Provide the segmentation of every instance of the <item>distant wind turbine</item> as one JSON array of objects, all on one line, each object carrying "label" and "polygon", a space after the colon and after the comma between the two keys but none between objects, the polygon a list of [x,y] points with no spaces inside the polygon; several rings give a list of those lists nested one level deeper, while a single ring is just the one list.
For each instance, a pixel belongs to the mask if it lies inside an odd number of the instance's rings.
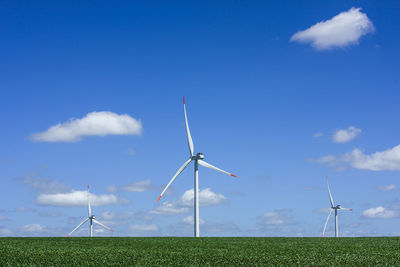
[{"label": "distant wind turbine", "polygon": [[94,236],[93,235],[93,223],[95,223],[105,228],[106,229],[111,231],[114,232],[114,230],[108,227],[96,220],[94,215],[91,214],[90,193],[89,195],[89,184],[88,187],[87,191],[88,201],[88,218],[87,218],[84,220],[71,231],[67,236],[68,237],[75,231],[88,221],[90,221],[90,237]]},{"label": "distant wind turbine", "polygon": [[338,210],[343,210],[352,211],[352,209],[342,208],[341,205],[336,205],[335,207],[334,203],[330,190],[328,181],[328,177],[327,175],[326,179],[328,190],[331,206],[330,211],[326,220],[323,230],[322,237],[324,237],[327,224],[329,220],[330,216],[333,211],[335,211],[335,237],[339,237],[338,226]]},{"label": "distant wind turbine", "polygon": [[185,97],[183,97],[184,113],[186,128],[188,144],[189,147],[190,157],[179,169],[164,189],[160,195],[157,201],[158,202],[169,187],[177,177],[186,167],[192,160],[195,163],[194,168],[194,237],[200,237],[199,224],[200,226],[199,219],[199,197],[198,174],[198,164],[211,169],[230,175],[234,177],[238,177],[235,175],[220,169],[204,161],[204,157],[203,153],[194,154],[194,147],[192,139],[190,132],[187,118],[185,101]]}]

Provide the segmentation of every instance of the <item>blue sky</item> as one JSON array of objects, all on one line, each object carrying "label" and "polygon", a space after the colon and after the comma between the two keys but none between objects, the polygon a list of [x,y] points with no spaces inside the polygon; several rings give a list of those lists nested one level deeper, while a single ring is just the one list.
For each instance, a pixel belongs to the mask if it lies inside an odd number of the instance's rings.
[{"label": "blue sky", "polygon": [[[0,236],[64,236],[86,216],[84,192],[88,183],[95,195],[93,211],[97,218],[115,229],[115,233],[96,230],[95,235],[133,236],[176,235],[190,237],[193,233],[190,191],[193,187],[193,164],[189,166],[174,183],[171,191],[157,203],[161,191],[188,156],[181,96],[186,95],[188,117],[196,152],[204,152],[206,161],[237,175],[237,179],[200,167],[199,182],[203,193],[200,234],[206,236],[320,236],[329,206],[325,178],[328,174],[334,201],[354,210],[340,213],[340,235],[347,236],[399,235],[400,204],[398,179],[400,167],[399,127],[396,122],[399,113],[400,5],[397,1],[281,1],[274,3],[263,1],[218,1],[186,2],[147,1],[128,4],[124,1],[41,1],[1,1],[0,6],[0,118],[2,125],[0,159],[1,194],[0,199]],[[327,235],[333,235],[333,220],[328,224]],[[62,129],[49,134],[48,129],[57,125]],[[88,235],[85,227],[75,235]]]}]

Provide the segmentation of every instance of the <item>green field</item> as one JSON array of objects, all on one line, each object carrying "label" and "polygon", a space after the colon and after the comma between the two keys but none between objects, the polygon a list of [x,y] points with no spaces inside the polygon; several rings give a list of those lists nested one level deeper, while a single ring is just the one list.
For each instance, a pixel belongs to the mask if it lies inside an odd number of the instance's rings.
[{"label": "green field", "polygon": [[93,266],[119,265],[124,266],[134,265],[143,266],[259,266],[265,265],[298,266],[326,266],[330,265],[343,266],[400,266],[400,238],[327,238],[198,238],[175,238],[161,237],[159,238],[0,238],[0,266],[72,266],[76,265]]}]

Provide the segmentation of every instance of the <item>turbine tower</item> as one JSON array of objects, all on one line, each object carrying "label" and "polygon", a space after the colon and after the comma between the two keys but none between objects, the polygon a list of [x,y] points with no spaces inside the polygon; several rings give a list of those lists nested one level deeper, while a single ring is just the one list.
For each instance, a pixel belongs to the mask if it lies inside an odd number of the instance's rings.
[{"label": "turbine tower", "polygon": [[339,237],[338,226],[338,210],[343,210],[352,211],[352,209],[342,208],[341,205],[336,205],[335,207],[334,203],[330,190],[329,184],[328,181],[328,176],[326,176],[326,179],[328,190],[330,201],[331,206],[330,211],[326,220],[323,230],[322,237],[324,237],[325,232],[327,224],[329,220],[330,216],[333,211],[335,211],[335,237]]},{"label": "turbine tower", "polygon": [[105,228],[106,229],[111,231],[114,232],[114,230],[108,227],[96,220],[94,215],[91,214],[90,196],[89,189],[89,184],[88,187],[87,191],[88,201],[88,218],[87,218],[84,220],[71,231],[67,236],[68,237],[70,237],[70,235],[84,224],[89,220],[90,222],[90,237],[94,236],[93,235],[93,223],[95,223]]},{"label": "turbine tower", "polygon": [[183,97],[184,114],[186,127],[187,139],[189,148],[190,156],[188,160],[182,165],[164,189],[160,195],[157,201],[158,202],[169,187],[178,176],[186,167],[191,161],[194,161],[194,237],[200,237],[199,222],[199,195],[198,174],[198,166],[199,164],[205,167],[227,174],[234,177],[238,177],[235,175],[220,169],[204,161],[204,157],[203,153],[194,154],[194,147],[192,138],[190,132],[187,118],[185,101],[185,97]]}]

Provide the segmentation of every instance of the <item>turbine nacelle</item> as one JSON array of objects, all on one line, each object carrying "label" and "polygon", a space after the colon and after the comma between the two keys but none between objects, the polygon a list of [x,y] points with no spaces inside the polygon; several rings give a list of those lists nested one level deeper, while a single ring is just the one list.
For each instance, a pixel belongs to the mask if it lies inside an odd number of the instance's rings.
[{"label": "turbine nacelle", "polygon": [[95,215],[93,215],[88,218],[93,220],[94,218],[95,220]]},{"label": "turbine nacelle", "polygon": [[190,158],[193,160],[203,160],[204,158],[204,154],[200,152]]}]

